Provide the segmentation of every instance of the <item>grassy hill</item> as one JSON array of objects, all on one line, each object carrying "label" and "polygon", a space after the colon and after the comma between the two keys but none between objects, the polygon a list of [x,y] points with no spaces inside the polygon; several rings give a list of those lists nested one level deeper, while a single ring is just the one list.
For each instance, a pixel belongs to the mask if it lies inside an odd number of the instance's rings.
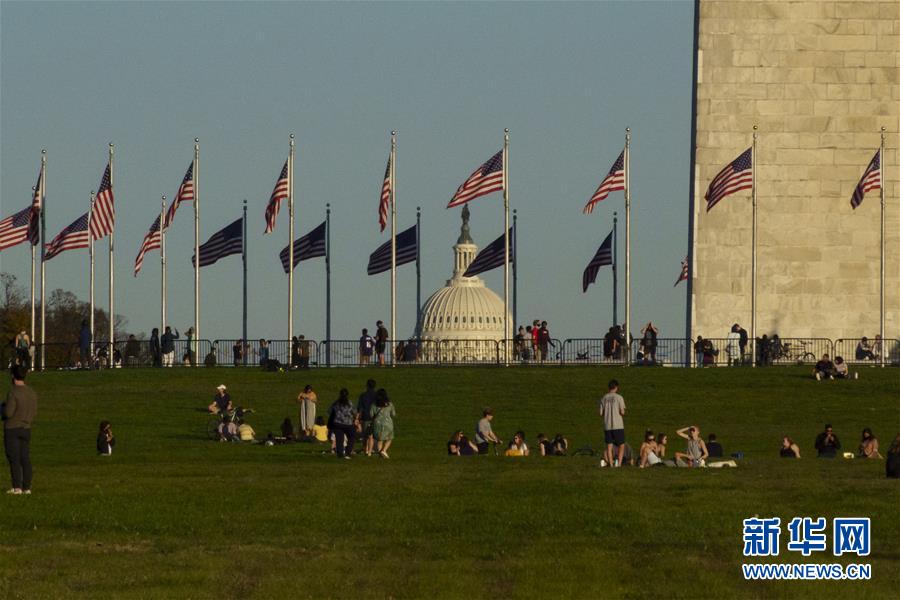
[{"label": "grassy hill", "polygon": [[[0,496],[0,593],[5,597],[276,597],[686,597],[894,597],[900,586],[900,481],[884,479],[884,461],[816,460],[811,443],[826,421],[832,423],[846,450],[855,451],[862,427],[872,426],[884,449],[900,428],[900,371],[865,368],[859,381],[817,382],[797,369],[497,368],[350,369],[284,373],[222,368],[33,374],[29,381],[41,398],[32,446],[35,475],[33,496]],[[506,439],[523,428],[532,447],[536,433],[565,433],[574,448],[603,441],[595,404],[610,377],[618,377],[627,403],[626,432],[635,449],[645,428],[670,433],[670,452],[683,449],[675,428],[697,423],[703,433],[716,432],[727,452],[744,452],[739,469],[599,469],[597,458],[446,457],[445,443],[453,429],[473,430],[483,405],[495,408],[495,430]],[[356,398],[370,375],[388,390],[397,408],[397,438],[389,460],[360,457],[343,462],[306,443],[275,447],[214,443],[205,438],[206,407],[218,383],[227,383],[236,403],[256,409],[248,420],[262,436],[288,416],[297,421],[296,396],[306,382],[314,385],[325,408],[345,385]],[[745,582],[741,574],[742,519],[756,515],[781,517],[783,525],[794,516],[871,516],[873,553],[868,559],[836,558],[829,552],[807,558],[785,550],[787,531],[783,531],[781,562],[871,562],[873,574],[869,582]],[[93,447],[99,420],[110,419],[119,442],[112,458],[98,458]],[[796,462],[778,458],[781,436],[795,437],[805,458]]]}]

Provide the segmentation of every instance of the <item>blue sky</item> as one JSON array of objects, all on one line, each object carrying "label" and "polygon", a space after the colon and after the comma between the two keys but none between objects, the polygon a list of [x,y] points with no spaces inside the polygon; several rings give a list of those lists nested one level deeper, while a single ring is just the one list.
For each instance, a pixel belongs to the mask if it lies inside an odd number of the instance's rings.
[{"label": "blue sky", "polygon": [[[392,128],[398,130],[397,185],[398,230],[414,223],[416,205],[423,207],[423,300],[450,276],[460,211],[443,208],[461,181],[502,146],[503,128],[510,128],[510,202],[519,214],[519,320],[546,319],[556,337],[594,337],[605,331],[612,319],[612,275],[606,267],[586,295],[581,292],[581,272],[624,209],[622,192],[615,192],[589,216],[580,211],[623,147],[624,127],[632,127],[633,322],[655,321],[666,336],[683,334],[685,287],[672,288],[687,250],[693,2],[513,3],[0,3],[0,213],[5,216],[27,205],[39,167],[41,147],[48,150],[47,240],[85,211],[106,163],[108,141],[116,143],[116,255],[117,307],[135,331],[147,331],[159,323],[159,254],[149,253],[140,276],[132,277],[135,255],[165,193],[171,199],[192,157],[194,136],[201,139],[201,241],[240,215],[242,199],[249,201],[250,336],[285,337],[288,283],[276,255],[287,242],[287,212],[283,209],[274,234],[263,237],[265,205],[287,153],[289,132],[296,134],[295,192],[298,236],[323,221],[326,201],[332,205],[332,279],[334,337],[357,337],[359,329],[389,316],[389,275],[366,276],[366,256],[388,237],[378,231],[376,211]],[[241,259],[230,257],[201,270],[202,338],[226,338],[240,335]],[[168,237],[170,322],[183,331],[193,321],[193,227],[190,207],[182,206]],[[295,330],[316,338],[324,337],[324,260],[302,262],[295,274]],[[87,251],[69,251],[47,263],[47,284],[88,297]],[[502,200],[499,193],[472,201],[472,235],[481,248],[502,233]],[[398,275],[398,335],[411,334],[415,323],[415,268],[409,264]],[[28,280],[28,248],[24,245],[0,253],[0,269]],[[106,307],[106,241],[99,243],[97,296]],[[485,275],[488,285],[502,295],[502,269]],[[620,254],[624,259],[624,230],[620,227]]]}]

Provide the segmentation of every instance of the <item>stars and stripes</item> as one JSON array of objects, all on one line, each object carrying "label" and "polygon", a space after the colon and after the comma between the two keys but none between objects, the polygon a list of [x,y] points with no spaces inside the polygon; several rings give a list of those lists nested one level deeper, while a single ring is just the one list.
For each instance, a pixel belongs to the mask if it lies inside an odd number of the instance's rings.
[{"label": "stars and stripes", "polygon": [[29,229],[32,222],[33,208],[30,206],[10,216],[0,220],[0,250],[15,246],[29,239]]},{"label": "stars and stripes", "polygon": [[28,232],[28,238],[33,246],[38,245],[40,240],[40,218],[43,207],[43,169],[41,169],[34,190],[31,208],[31,215]]},{"label": "stars and stripes", "polygon": [[[501,235],[489,245],[482,249],[468,267],[463,276],[466,277],[472,277],[495,268],[504,266],[505,261],[504,250],[504,240],[505,236]],[[514,263],[513,242],[513,228],[509,228],[509,262]]]},{"label": "stars and stripes", "polygon": [[722,198],[741,190],[751,189],[753,185],[752,154],[752,147],[746,150],[717,174],[710,184],[705,196],[707,204],[707,211],[711,210]]},{"label": "stars and stripes", "polygon": [[625,151],[623,150],[613,164],[609,172],[585,206],[583,210],[583,214],[591,214],[595,205],[607,198],[610,193],[614,191],[625,190],[625,182],[624,159]]},{"label": "stars and stripes", "polygon": [[[415,225],[396,235],[396,265],[398,266],[415,261],[418,253],[417,244],[417,226]],[[391,242],[389,240],[377,248],[370,256],[367,271],[368,275],[373,275],[391,270]]]},{"label": "stars and stripes", "polygon": [[460,186],[448,204],[447,208],[459,206],[479,197],[504,189],[503,154],[502,149],[482,165]]},{"label": "stars and stripes", "polygon": [[177,210],[181,202],[190,202],[194,201],[194,181],[193,172],[194,162],[192,161],[187,170],[178,191],[170,205],[165,217],[163,229],[167,229],[172,224]]},{"label": "stars and stripes", "polygon": [[881,189],[881,172],[880,165],[881,153],[879,149],[875,154],[862,176],[858,184],[855,189],[850,202],[852,208],[855,209],[862,203],[865,193],[877,189]]},{"label": "stars and stripes", "polygon": [[266,234],[273,232],[275,227],[275,221],[280,209],[280,205],[282,201],[288,198],[289,191],[288,160],[286,160],[276,183],[265,211],[266,226],[265,231]]},{"label": "stars and stripes", "polygon": [[144,255],[148,251],[161,248],[160,218],[158,215],[145,236],[135,262],[134,275],[136,277],[142,267]]},{"label": "stars and stripes", "polygon": [[[214,234],[203,244],[199,248],[199,267],[210,266],[222,258],[231,255],[243,253],[243,219],[241,218],[228,225]],[[192,264],[195,264],[196,257],[192,255]]]},{"label": "stars and stripes", "polygon": [[586,292],[589,285],[595,282],[597,274],[603,265],[613,265],[613,232],[611,231],[602,243],[584,271],[582,281],[583,293]]},{"label": "stars and stripes", "polygon": [[687,256],[681,263],[681,270],[679,275],[673,287],[677,286],[681,281],[687,281],[689,274],[689,264]]},{"label": "stars and stripes", "polygon": [[391,158],[389,155],[382,188],[378,211],[380,230],[383,232],[386,228],[391,200],[392,183],[391,170]]},{"label": "stars and stripes", "polygon": [[[322,223],[307,234],[295,240],[293,247],[293,264],[295,268],[299,262],[313,258],[326,256],[326,223],[324,220]],[[290,245],[288,245],[278,254],[285,273],[288,273],[290,268],[289,259]]]},{"label": "stars and stripes", "polygon": [[101,180],[100,186],[96,195],[90,221],[90,232],[93,240],[98,240],[110,234],[114,231],[115,221],[115,214],[114,199],[111,178],[111,168],[109,162]]},{"label": "stars and stripes", "polygon": [[62,252],[73,249],[87,248],[90,243],[89,225],[90,213],[85,213],[60,232],[45,248],[44,261],[50,260]]}]

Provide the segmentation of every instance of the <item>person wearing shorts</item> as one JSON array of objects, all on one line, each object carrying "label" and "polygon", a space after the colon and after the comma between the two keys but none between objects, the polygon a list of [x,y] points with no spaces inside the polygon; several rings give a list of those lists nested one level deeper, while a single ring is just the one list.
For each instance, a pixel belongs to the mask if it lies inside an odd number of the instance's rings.
[{"label": "person wearing shorts", "polygon": [[[619,387],[618,381],[614,379],[608,383],[608,392],[600,401],[599,411],[604,423],[604,432],[606,448],[604,452],[605,463],[618,468],[622,463],[625,447],[624,417],[626,408],[623,397],[618,393]],[[613,446],[618,446],[617,457],[613,458]]]}]

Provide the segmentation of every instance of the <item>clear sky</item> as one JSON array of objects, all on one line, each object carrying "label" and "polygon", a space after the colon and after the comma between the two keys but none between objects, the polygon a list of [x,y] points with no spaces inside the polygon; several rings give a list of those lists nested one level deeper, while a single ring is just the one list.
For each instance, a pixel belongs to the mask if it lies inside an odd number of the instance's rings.
[{"label": "clear sky", "polygon": [[[606,267],[584,295],[580,274],[612,226],[613,211],[619,211],[620,286],[624,286],[624,198],[616,191],[589,216],[580,211],[623,147],[624,127],[632,127],[632,238],[633,323],[657,322],[663,337],[684,335],[685,286],[672,287],[687,251],[693,2],[497,3],[101,3],[0,2],[0,213],[5,216],[26,206],[39,169],[41,147],[48,150],[47,241],[87,209],[90,191],[98,187],[110,140],[116,144],[116,305],[135,331],[149,331],[159,320],[159,253],[149,253],[139,277],[132,277],[135,255],[164,194],[172,198],[192,157],[194,136],[201,139],[201,241],[240,215],[242,199],[249,203],[249,336],[279,338],[286,336],[287,280],[276,255],[288,241],[287,211],[284,206],[274,234],[263,236],[265,207],[288,150],[288,134],[296,134],[295,192],[298,236],[323,221],[326,201],[332,204],[333,337],[356,338],[360,328],[389,317],[389,274],[366,276],[367,255],[389,237],[378,230],[377,207],[392,128],[398,130],[397,186],[398,230],[414,223],[416,205],[423,207],[422,301],[450,277],[460,209],[444,209],[460,182],[501,147],[504,126],[510,129],[510,203],[519,213],[519,320],[546,319],[555,338],[601,336],[612,321],[612,274]],[[201,270],[202,338],[240,336],[241,259],[234,255]],[[170,323],[184,331],[193,321],[192,208],[183,204],[168,237]],[[301,263],[295,274],[295,332],[324,338],[324,259]],[[47,263],[47,288],[63,287],[87,299],[88,252],[70,250]],[[472,236],[481,248],[502,233],[502,196],[498,193],[472,201]],[[409,264],[398,270],[398,336],[411,334],[415,323],[415,268]],[[28,246],[0,251],[0,268],[28,283]],[[106,241],[98,243],[97,292],[100,306],[106,308]],[[483,276],[502,297],[502,268]]]}]

